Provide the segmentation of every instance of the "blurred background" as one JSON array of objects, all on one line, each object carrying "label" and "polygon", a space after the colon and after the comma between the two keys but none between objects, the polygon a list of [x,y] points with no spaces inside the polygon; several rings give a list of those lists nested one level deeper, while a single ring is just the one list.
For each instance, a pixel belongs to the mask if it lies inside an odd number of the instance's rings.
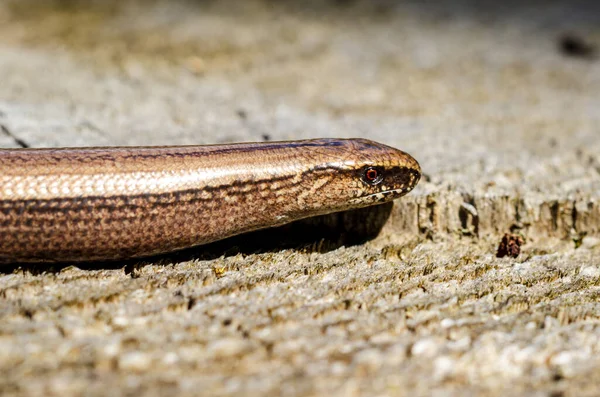
[{"label": "blurred background", "polygon": [[558,181],[568,191],[597,189],[599,134],[598,96],[600,85],[598,60],[600,4],[594,1],[409,1],[387,0],[274,1],[258,0],[127,0],[123,1],[63,0],[4,0],[0,2],[0,109],[4,131],[0,145],[68,146],[212,143],[328,137],[366,137],[399,147],[416,156],[433,182],[448,183],[469,190],[481,187],[511,191],[527,182],[529,188],[553,192]]},{"label": "blurred background", "polygon": [[[214,395],[401,395],[406,394],[477,395],[484,390],[488,395],[595,395],[600,374],[600,343],[598,298],[600,239],[600,2],[593,0],[504,1],[488,0],[405,1],[397,0],[0,0],[0,147],[155,145],[197,144],[335,137],[364,137],[392,145],[412,154],[422,165],[425,176],[415,191],[396,203],[381,242],[324,253],[292,251],[110,269],[14,270],[0,276],[0,394],[152,394],[209,392]],[[524,253],[517,260],[495,258],[499,238],[508,231],[525,235]]]}]

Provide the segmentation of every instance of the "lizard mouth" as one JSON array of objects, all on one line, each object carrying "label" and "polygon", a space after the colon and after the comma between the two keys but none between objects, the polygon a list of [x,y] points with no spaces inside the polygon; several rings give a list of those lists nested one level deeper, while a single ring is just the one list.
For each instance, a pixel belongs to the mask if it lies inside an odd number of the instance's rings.
[{"label": "lizard mouth", "polygon": [[351,204],[362,204],[377,203],[381,203],[393,200],[402,196],[406,194],[412,190],[412,186],[411,188],[404,188],[384,191],[370,194],[356,198],[351,200]]}]

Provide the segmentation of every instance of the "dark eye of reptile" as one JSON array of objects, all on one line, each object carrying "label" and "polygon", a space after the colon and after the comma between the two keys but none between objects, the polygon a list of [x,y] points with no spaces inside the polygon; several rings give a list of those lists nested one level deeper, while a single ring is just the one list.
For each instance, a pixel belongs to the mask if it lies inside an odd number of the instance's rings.
[{"label": "dark eye of reptile", "polygon": [[364,169],[362,178],[364,182],[370,185],[374,186],[380,183],[383,179],[383,172],[380,168],[372,167],[368,167]]}]

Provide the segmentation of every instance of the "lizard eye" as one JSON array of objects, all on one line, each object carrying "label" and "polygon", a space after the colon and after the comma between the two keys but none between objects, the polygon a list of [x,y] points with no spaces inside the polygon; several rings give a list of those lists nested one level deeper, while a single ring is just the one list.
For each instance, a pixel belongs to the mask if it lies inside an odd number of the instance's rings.
[{"label": "lizard eye", "polygon": [[380,183],[383,179],[383,171],[381,168],[375,167],[368,167],[363,170],[362,180],[366,183],[372,186],[374,186]]}]

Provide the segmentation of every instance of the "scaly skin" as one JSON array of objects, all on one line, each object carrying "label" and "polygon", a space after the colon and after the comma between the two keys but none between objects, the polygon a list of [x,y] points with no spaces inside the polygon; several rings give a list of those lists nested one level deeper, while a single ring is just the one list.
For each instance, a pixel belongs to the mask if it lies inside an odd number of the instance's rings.
[{"label": "scaly skin", "polygon": [[211,242],[245,232],[284,224],[298,219],[377,204],[393,200],[411,191],[420,179],[420,165],[409,155],[394,148],[364,139],[321,139],[317,140],[201,146],[56,149],[0,149],[0,262],[56,262],[122,259],[160,254]]}]

